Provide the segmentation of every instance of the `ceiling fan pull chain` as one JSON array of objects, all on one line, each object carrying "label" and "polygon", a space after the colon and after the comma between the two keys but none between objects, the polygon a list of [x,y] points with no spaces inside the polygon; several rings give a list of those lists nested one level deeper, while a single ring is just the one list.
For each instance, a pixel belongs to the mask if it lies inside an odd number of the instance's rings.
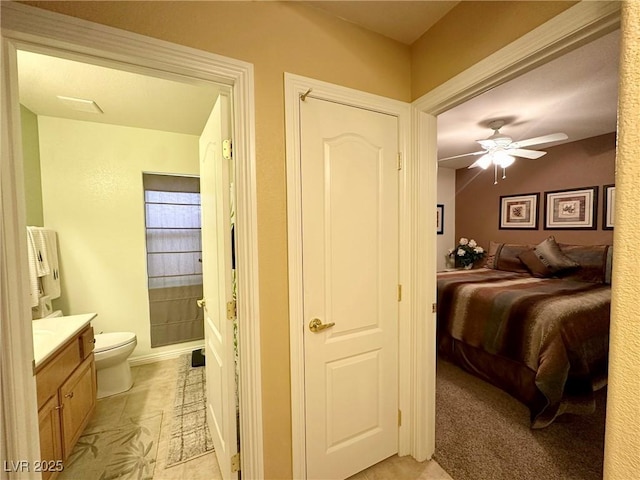
[{"label": "ceiling fan pull chain", "polygon": [[497,181],[497,164],[494,164],[494,184],[495,186],[498,182]]},{"label": "ceiling fan pull chain", "polygon": [[503,172],[502,179],[506,179],[506,168],[503,167]]}]

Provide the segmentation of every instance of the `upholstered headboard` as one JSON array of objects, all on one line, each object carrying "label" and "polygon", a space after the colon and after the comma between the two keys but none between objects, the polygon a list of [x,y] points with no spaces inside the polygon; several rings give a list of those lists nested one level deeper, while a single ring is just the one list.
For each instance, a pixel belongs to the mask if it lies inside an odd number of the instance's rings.
[{"label": "upholstered headboard", "polygon": [[[611,274],[613,246],[609,245],[582,245],[558,244],[563,254],[580,265],[579,267],[557,274],[556,276],[594,283],[611,283]],[[484,267],[493,269],[517,272],[528,273],[530,269],[520,260],[520,255],[535,248],[537,245],[500,243],[491,241]]]}]

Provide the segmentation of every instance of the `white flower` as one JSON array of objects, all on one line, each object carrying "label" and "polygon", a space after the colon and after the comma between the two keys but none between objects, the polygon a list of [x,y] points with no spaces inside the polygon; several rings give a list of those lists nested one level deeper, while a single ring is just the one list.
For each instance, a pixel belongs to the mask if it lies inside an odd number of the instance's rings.
[{"label": "white flower", "polygon": [[448,254],[449,256],[455,251],[453,250],[455,249],[451,248],[449,249],[448,250]]},{"label": "white flower", "polygon": [[467,245],[469,242],[469,240],[467,238],[461,237],[463,238],[460,238],[459,244],[465,246],[463,245]]},{"label": "white flower", "polygon": [[478,254],[482,254],[484,251],[484,249],[482,247],[478,246],[474,248],[474,252]]},{"label": "white flower", "polygon": [[476,247],[477,245],[476,241],[472,239],[468,242],[468,245],[472,248]]},{"label": "white flower", "polygon": [[458,249],[457,251],[457,255],[463,257],[467,254],[466,253],[465,250],[461,249]]}]

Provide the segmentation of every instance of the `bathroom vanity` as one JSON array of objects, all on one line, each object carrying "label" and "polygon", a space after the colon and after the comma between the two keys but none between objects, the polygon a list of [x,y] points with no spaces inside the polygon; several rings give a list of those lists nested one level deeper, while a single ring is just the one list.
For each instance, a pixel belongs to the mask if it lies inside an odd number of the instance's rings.
[{"label": "bathroom vanity", "polygon": [[94,346],[93,328],[89,323],[97,314],[85,314],[64,317],[48,318],[33,321],[33,337],[41,452],[42,466],[47,465],[42,474],[44,480],[56,478],[58,472],[64,468],[64,464],[95,410],[96,400],[96,374],[93,350]]}]

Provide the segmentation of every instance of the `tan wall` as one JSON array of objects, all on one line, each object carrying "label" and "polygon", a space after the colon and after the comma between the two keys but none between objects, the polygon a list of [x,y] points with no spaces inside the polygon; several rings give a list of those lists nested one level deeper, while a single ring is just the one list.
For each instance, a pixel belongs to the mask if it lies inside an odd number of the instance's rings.
[{"label": "tan wall", "polygon": [[[613,244],[613,231],[602,229],[603,198],[603,184],[614,184],[615,142],[615,133],[613,133],[545,149],[548,154],[536,160],[519,159],[510,167],[506,169],[507,179],[501,180],[499,171],[498,185],[493,185],[494,169],[459,169],[456,173],[456,237],[474,238],[481,246],[488,248],[490,241],[536,244],[552,234],[558,242],[574,244]],[[544,230],[544,191],[598,186],[597,230]],[[539,219],[539,230],[499,230],[498,225],[500,196],[526,194],[540,192]]]},{"label": "tan wall", "polygon": [[640,3],[630,1],[623,4],[622,34],[619,100],[618,150],[616,164],[616,228],[613,235],[615,244],[612,295],[612,318],[610,346],[610,360],[605,447],[604,479],[625,479],[638,478],[640,470],[640,390],[640,316],[638,312],[638,299],[640,295],[640,251],[636,246],[640,233],[640,223],[638,219],[638,207],[640,200],[640,45]]},{"label": "tan wall", "polygon": [[[257,174],[262,337],[264,437],[265,476],[269,478],[290,478],[292,473],[289,359],[289,334],[287,268],[285,149],[284,127],[283,72],[290,72],[405,101],[414,99],[570,6],[574,2],[478,2],[463,2],[461,13],[454,11],[439,22],[436,29],[410,51],[409,47],[293,2],[59,2],[38,1],[25,3],[107,25],[251,62],[255,67]],[[500,28],[479,30],[475,26],[493,25],[497,16],[501,21]],[[477,34],[470,39],[466,33],[472,25]],[[412,58],[416,74],[411,75]]]},{"label": "tan wall", "polygon": [[570,1],[462,1],[411,46],[412,74],[412,99],[416,99],[469,67],[557,15],[577,2]]}]

